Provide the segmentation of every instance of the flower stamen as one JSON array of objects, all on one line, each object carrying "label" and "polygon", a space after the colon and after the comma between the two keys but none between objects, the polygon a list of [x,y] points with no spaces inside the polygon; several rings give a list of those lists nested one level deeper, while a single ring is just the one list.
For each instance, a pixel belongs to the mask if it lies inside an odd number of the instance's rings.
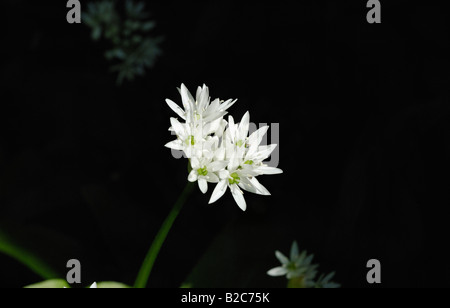
[{"label": "flower stamen", "polygon": [[203,176],[207,176],[208,172],[206,166],[205,167],[197,169],[197,171],[198,175]]},{"label": "flower stamen", "polygon": [[229,184],[231,185],[235,184],[239,184],[240,183],[240,179],[239,175],[235,172],[230,175],[231,178],[229,180]]}]

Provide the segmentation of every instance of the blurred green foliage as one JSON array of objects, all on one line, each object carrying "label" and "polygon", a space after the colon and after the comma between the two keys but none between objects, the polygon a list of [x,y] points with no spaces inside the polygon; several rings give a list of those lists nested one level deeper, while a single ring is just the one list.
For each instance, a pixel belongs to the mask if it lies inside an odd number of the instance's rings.
[{"label": "blurred green foliage", "polygon": [[149,32],[154,29],[156,25],[154,21],[149,20],[149,14],[144,11],[145,6],[144,2],[139,2],[135,3],[130,0],[125,1],[124,12],[121,14],[116,1],[112,0],[102,0],[104,1],[92,2],[87,5],[87,11],[82,14],[83,23],[92,29],[91,36],[94,41],[98,41],[105,38],[112,47],[105,52],[106,59],[114,63],[111,67],[111,71],[118,73],[117,82],[120,86],[124,80],[132,81],[137,76],[144,76],[146,69],[153,67],[158,56],[162,53],[159,46],[163,37],[153,37],[149,35]]},{"label": "blurred green foliage", "polygon": [[65,280],[61,279],[50,279],[52,280],[48,280],[44,281],[34,284],[23,287],[25,288],[34,289],[53,288],[70,288],[70,286]]},{"label": "blurred green foliage", "polygon": [[[25,288],[29,288],[44,289],[48,288],[52,289],[57,288],[71,288],[71,287],[65,280],[61,279],[51,279],[34,284],[26,286]],[[95,288],[114,289],[129,288],[131,287],[119,282],[108,281],[104,282],[100,282],[96,284],[98,285],[96,286],[91,285],[90,288]],[[85,287],[88,288],[90,287]]]},{"label": "blurred green foliage", "polygon": [[335,275],[335,272],[332,272],[328,274],[327,275],[323,274],[320,276],[316,282],[315,287],[318,288],[340,288],[341,285],[337,283],[331,281],[331,279],[333,279]]}]

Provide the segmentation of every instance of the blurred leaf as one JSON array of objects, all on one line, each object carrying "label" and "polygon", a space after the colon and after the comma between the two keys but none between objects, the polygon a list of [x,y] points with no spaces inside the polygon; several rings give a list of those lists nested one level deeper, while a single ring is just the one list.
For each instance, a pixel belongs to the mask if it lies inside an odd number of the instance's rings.
[{"label": "blurred leaf", "polygon": [[65,280],[61,279],[51,279],[53,280],[48,280],[34,284],[24,287],[25,288],[70,288],[70,286]]},{"label": "blurred leaf", "polygon": [[192,284],[187,283],[183,283],[180,287],[180,288],[184,288],[188,289],[193,287]]},{"label": "blurred leaf", "polygon": [[98,26],[97,26],[93,29],[92,34],[92,39],[95,41],[99,40],[101,36],[102,32],[102,28]]},{"label": "blurred leaf", "polygon": [[114,49],[112,49],[105,52],[105,57],[109,60],[111,60],[115,58],[122,60],[126,58],[126,54],[122,49],[118,48]]},{"label": "blurred leaf", "polygon": [[0,251],[18,261],[29,268],[29,269],[43,278],[54,278],[59,277],[58,273],[56,272],[47,264],[35,254],[28,250],[22,245],[19,244],[4,232],[0,229]]},{"label": "blurred leaf", "polygon": [[152,30],[154,27],[155,29],[156,23],[152,21],[150,21],[142,23],[141,28],[142,31],[146,32]]},{"label": "blurred leaf", "polygon": [[108,281],[106,282],[100,282],[97,284],[97,288],[111,289],[122,288],[131,288],[131,287],[126,285],[122,283],[116,282]]},{"label": "blurred leaf", "polygon": [[154,21],[147,20],[149,15],[144,12],[145,5],[143,1],[134,2],[130,0],[125,1],[125,17],[122,19],[114,1],[106,0],[89,3],[87,12],[84,12],[83,17],[85,24],[92,29],[91,37],[94,41],[99,40],[102,36],[112,43],[112,48],[104,53],[108,61],[118,60],[122,63],[114,63],[111,70],[118,73],[117,83],[120,85],[125,80],[132,81],[137,76],[141,76],[145,75],[145,69],[153,66],[157,58],[161,53],[159,45],[162,40],[159,36],[154,38],[148,36],[144,39],[143,34],[148,32],[154,28],[156,24]]}]

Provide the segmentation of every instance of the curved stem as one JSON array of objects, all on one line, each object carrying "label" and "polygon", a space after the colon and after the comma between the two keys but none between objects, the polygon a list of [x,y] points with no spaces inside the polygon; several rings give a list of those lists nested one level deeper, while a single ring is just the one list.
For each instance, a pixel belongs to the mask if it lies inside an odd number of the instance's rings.
[{"label": "curved stem", "polygon": [[192,191],[195,183],[188,182],[185,188],[174,205],[171,211],[168,215],[164,221],[153,242],[145,258],[141,267],[134,285],[135,288],[145,288],[147,285],[148,279],[152,270],[154,263],[163,244],[170,230],[182,207],[188,197]]}]

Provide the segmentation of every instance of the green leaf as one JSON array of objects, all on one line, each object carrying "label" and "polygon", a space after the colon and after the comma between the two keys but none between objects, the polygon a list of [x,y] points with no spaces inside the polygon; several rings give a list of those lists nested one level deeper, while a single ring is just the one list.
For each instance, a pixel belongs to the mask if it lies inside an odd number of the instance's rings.
[{"label": "green leaf", "polygon": [[70,286],[65,280],[61,279],[51,279],[53,280],[48,280],[34,284],[24,287],[26,288],[70,288]]},{"label": "green leaf", "polygon": [[20,245],[9,236],[7,232],[0,231],[0,252],[1,252],[11,257],[26,266],[32,271],[40,276],[45,279],[55,278],[59,277],[58,273],[56,272],[37,255],[28,250],[21,245]]}]

